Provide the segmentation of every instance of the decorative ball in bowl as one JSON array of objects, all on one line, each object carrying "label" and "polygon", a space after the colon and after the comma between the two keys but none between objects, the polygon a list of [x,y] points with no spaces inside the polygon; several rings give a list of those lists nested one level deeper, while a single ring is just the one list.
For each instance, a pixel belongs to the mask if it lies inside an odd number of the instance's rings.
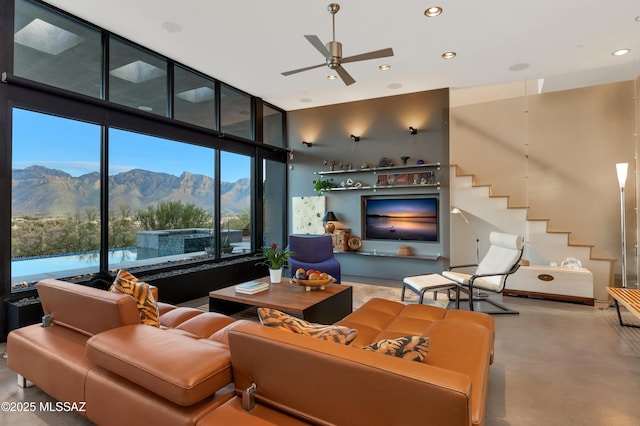
[{"label": "decorative ball in bowl", "polygon": [[335,278],[326,273],[320,271],[312,270],[304,270],[303,268],[299,268],[296,272],[293,278],[291,279],[292,283],[305,287],[308,292],[312,288],[319,288],[323,291],[325,285],[337,281]]}]

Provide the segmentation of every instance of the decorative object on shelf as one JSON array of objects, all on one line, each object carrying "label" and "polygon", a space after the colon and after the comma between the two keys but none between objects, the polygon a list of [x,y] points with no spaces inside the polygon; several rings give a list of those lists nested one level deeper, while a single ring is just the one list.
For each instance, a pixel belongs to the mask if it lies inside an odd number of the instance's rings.
[{"label": "decorative object on shelf", "polygon": [[363,162],[360,167],[362,169],[366,169],[370,167],[368,163],[367,162]]},{"label": "decorative object on shelf", "polygon": [[332,222],[338,221],[338,220],[333,211],[327,211],[323,217],[322,220],[324,223],[324,225],[326,233],[331,234],[334,232],[335,228],[335,224],[331,223]]},{"label": "decorative object on shelf", "polygon": [[409,126],[409,130],[411,135],[416,135],[418,131],[417,128],[411,127],[413,126]]},{"label": "decorative object on shelf", "polygon": [[351,133],[350,138],[355,142],[359,142],[360,140],[360,136],[356,136],[352,134]]},{"label": "decorative object on shelf", "polygon": [[581,270],[582,269],[582,265],[581,261],[573,257],[568,257],[561,263],[560,267],[565,268],[577,270]]},{"label": "decorative object on shelf", "polygon": [[269,268],[270,276],[271,283],[279,283],[281,280],[282,268],[287,266],[289,257],[295,253],[287,249],[282,250],[278,250],[278,243],[273,243],[269,246],[264,246],[261,248],[262,252],[266,259],[256,264],[266,266]]},{"label": "decorative object on shelf", "polygon": [[329,178],[325,180],[324,181],[322,177],[317,178],[319,179],[313,180],[314,188],[314,189],[318,195],[320,195],[324,192],[330,190],[333,186],[333,178]]},{"label": "decorative object on shelf", "polygon": [[401,159],[402,161],[402,165],[405,166],[407,165],[407,162],[409,158],[412,158],[409,156],[402,156]]},{"label": "decorative object on shelf", "polygon": [[425,164],[425,161],[421,159],[417,160],[416,163],[417,165],[421,165]]},{"label": "decorative object on shelf", "polygon": [[395,175],[393,174],[388,174],[387,176],[386,174],[387,182],[387,183],[389,186],[394,185],[395,181]]},{"label": "decorative object on shelf", "polygon": [[362,183],[358,181],[359,182],[355,182],[353,186],[353,188],[358,188],[362,187]]},{"label": "decorative object on shelf", "polygon": [[411,247],[406,245],[400,245],[397,250],[397,255],[400,256],[410,256],[411,254]]},{"label": "decorative object on shelf", "polygon": [[616,168],[620,191],[621,231],[622,253],[621,265],[622,267],[622,272],[621,276],[622,280],[621,284],[622,288],[627,288],[626,263],[627,258],[626,247],[626,234],[625,211],[624,189],[627,177],[628,163],[617,163]]},{"label": "decorative object on shelf", "polygon": [[330,169],[330,171],[334,171],[335,169],[335,160],[332,160],[330,163],[329,171]]},{"label": "decorative object on shelf", "polygon": [[353,251],[357,251],[361,248],[362,244],[360,238],[354,236],[348,239],[348,246],[349,250]]},{"label": "decorative object on shelf", "polygon": [[383,157],[379,160],[378,167],[391,167],[394,165],[392,160],[391,159],[386,157]]},{"label": "decorative object on shelf", "polygon": [[351,232],[351,228],[339,228],[332,234],[332,238],[333,250],[336,252],[342,252],[348,250],[348,241],[350,237]]},{"label": "decorative object on shelf", "polygon": [[313,145],[313,143],[311,142],[302,141],[303,146],[304,145],[308,147],[306,148],[311,148]]}]

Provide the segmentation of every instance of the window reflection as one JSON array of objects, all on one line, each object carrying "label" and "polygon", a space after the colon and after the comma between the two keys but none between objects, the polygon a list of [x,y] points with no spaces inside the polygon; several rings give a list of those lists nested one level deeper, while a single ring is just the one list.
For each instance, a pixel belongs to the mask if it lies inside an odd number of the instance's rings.
[{"label": "window reflection", "polygon": [[109,101],[124,105],[163,116],[167,116],[167,64],[166,60],[137,48],[132,45],[112,36],[110,40],[109,59]]},{"label": "window reflection", "polygon": [[174,75],[174,118],[210,129],[214,129],[215,119],[215,83],[211,80],[205,78],[176,65]]},{"label": "window reflection", "polygon": [[263,105],[263,139],[265,144],[271,145],[283,148],[286,148],[284,132],[283,113],[267,105]]},{"label": "window reflection", "polygon": [[252,127],[253,129],[251,109],[252,109],[250,97],[242,93],[222,84],[221,89],[221,97],[220,114],[221,118],[220,129],[222,132],[249,139],[253,139]]},{"label": "window reflection", "polygon": [[101,96],[101,35],[99,31],[31,1],[17,0],[15,6],[14,63],[14,75],[97,98]]}]

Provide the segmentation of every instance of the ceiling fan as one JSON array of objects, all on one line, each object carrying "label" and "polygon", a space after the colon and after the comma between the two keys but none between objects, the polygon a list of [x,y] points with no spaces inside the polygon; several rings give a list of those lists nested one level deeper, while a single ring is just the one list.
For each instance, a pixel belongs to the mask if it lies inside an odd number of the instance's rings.
[{"label": "ceiling fan", "polygon": [[327,9],[332,14],[333,40],[324,45],[316,35],[306,35],[304,37],[325,57],[326,62],[321,64],[285,72],[281,75],[288,76],[297,73],[321,67],[325,65],[331,69],[335,70],[347,87],[356,82],[353,78],[342,66],[342,64],[379,58],[393,56],[393,52],[392,48],[388,48],[343,58],[342,57],[342,43],[335,41],[335,14],[341,9],[338,3],[330,3]]}]

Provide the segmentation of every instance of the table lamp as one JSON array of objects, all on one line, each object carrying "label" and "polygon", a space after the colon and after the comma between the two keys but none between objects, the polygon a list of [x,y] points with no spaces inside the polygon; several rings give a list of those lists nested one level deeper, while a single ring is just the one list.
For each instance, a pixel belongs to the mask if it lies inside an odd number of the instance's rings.
[{"label": "table lamp", "polygon": [[330,234],[334,232],[335,228],[335,226],[332,222],[338,221],[338,220],[335,214],[331,211],[327,211],[322,219],[324,223],[325,232]]}]

